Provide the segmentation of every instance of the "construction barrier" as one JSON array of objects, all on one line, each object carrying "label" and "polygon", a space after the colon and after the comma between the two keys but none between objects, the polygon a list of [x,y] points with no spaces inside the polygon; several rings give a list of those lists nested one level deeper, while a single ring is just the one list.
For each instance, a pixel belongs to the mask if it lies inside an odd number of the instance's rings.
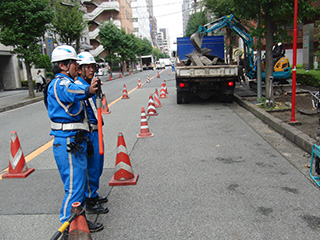
[{"label": "construction barrier", "polygon": [[153,99],[153,95],[151,94],[150,93],[149,98],[148,107],[146,116],[156,116],[159,114],[156,112],[155,105]]},{"label": "construction barrier", "polygon": [[29,168],[27,167],[23,152],[20,143],[18,136],[16,131],[12,131],[11,135],[10,148],[10,150],[9,171],[2,176],[4,178],[25,178],[34,171],[34,168]]},{"label": "construction barrier", "polygon": [[117,152],[115,168],[115,173],[109,183],[110,186],[131,185],[136,185],[137,179],[138,181],[138,174],[134,174],[133,171],[129,156],[127,152],[127,149],[125,141],[122,133],[119,133],[118,136]]},{"label": "construction barrier", "polygon": [[146,82],[149,83],[151,82],[149,75],[148,74]]},{"label": "construction barrier", "polygon": [[139,138],[152,137],[155,135],[149,131],[148,123],[147,120],[145,110],[143,106],[141,109],[141,120],[140,133],[136,136]]}]

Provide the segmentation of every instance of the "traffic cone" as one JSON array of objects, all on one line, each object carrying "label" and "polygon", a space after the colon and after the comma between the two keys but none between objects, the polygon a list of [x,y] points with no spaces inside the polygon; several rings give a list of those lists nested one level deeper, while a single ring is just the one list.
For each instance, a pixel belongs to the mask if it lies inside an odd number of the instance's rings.
[{"label": "traffic cone", "polygon": [[160,75],[158,70],[157,74],[157,78],[160,78]]},{"label": "traffic cone", "polygon": [[141,122],[140,133],[136,136],[139,138],[152,137],[155,135],[149,131],[148,123],[147,120],[144,107],[142,107],[141,110]]},{"label": "traffic cone", "polygon": [[149,83],[151,82],[149,75],[148,74],[146,82]]},{"label": "traffic cone", "polygon": [[109,81],[112,81],[111,75],[109,73]]},{"label": "traffic cone", "polygon": [[120,69],[119,72],[119,78],[122,78],[121,71]]},{"label": "traffic cone", "polygon": [[138,174],[134,174],[133,171],[129,156],[127,152],[127,149],[124,138],[122,133],[118,133],[117,157],[116,155],[115,173],[114,175],[111,179],[109,183],[110,186],[131,185],[136,185],[137,180],[138,178]]},{"label": "traffic cone", "polygon": [[168,70],[168,75],[171,75],[171,69]]},{"label": "traffic cone", "polygon": [[155,105],[153,99],[152,93],[151,95],[150,93],[148,107],[146,116],[156,116],[159,114],[156,112]]},{"label": "traffic cone", "polygon": [[128,93],[126,89],[126,85],[124,85],[123,88],[123,94],[122,99],[129,99]]},{"label": "traffic cone", "polygon": [[138,80],[137,88],[142,88],[142,86],[140,78]]},{"label": "traffic cone", "polygon": [[160,101],[158,91],[156,87],[154,95],[154,103],[156,108],[161,107],[162,107],[162,105]]},{"label": "traffic cone", "polygon": [[168,94],[168,92],[166,84],[166,80],[165,79],[163,84],[165,93]]},{"label": "traffic cone", "polygon": [[163,85],[162,86],[160,92],[160,98],[167,98]]},{"label": "traffic cone", "polygon": [[75,239],[88,240],[92,240],[92,239],[89,228],[88,227],[86,218],[80,202],[76,202],[72,204],[71,214],[72,213],[80,214],[70,223],[69,230],[69,235],[68,239]]},{"label": "traffic cone", "polygon": [[25,178],[35,170],[34,168],[28,168],[26,164],[24,156],[16,131],[12,131],[11,135],[10,150],[10,151],[9,172],[5,173],[2,178]]},{"label": "traffic cone", "polygon": [[112,112],[110,111],[109,110],[106,97],[104,93],[102,95],[102,114],[109,114]]},{"label": "traffic cone", "polygon": [[129,69],[129,75],[131,75],[131,71]]}]

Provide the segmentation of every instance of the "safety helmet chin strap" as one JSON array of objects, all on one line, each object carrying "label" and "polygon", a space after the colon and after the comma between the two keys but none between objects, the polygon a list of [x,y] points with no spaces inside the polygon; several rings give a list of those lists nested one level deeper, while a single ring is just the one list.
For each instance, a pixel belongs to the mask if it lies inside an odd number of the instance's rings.
[{"label": "safety helmet chin strap", "polygon": [[82,78],[89,83],[90,83],[91,79],[87,78],[86,75],[85,64],[84,64],[80,66],[81,70],[82,70],[83,74],[81,74]]},{"label": "safety helmet chin strap", "polygon": [[72,63],[72,60],[69,60],[69,62],[67,66],[68,67],[67,72],[68,76],[73,79],[73,78],[70,74],[69,70]]}]

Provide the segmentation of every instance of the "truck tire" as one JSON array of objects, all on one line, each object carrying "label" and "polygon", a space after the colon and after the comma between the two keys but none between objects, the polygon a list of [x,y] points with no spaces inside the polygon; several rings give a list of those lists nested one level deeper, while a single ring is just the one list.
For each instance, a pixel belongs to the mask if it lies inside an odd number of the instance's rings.
[{"label": "truck tire", "polygon": [[188,92],[177,92],[177,104],[191,103],[190,102],[190,93]]}]

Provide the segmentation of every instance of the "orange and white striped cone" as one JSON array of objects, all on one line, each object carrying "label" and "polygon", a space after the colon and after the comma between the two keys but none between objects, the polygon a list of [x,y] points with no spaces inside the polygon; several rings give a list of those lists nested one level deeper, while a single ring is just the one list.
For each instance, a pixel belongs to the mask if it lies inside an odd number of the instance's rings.
[{"label": "orange and white striped cone", "polygon": [[101,113],[104,114],[110,114],[111,112],[108,107],[108,105],[106,97],[104,93],[102,95],[102,109]]},{"label": "orange and white striped cone", "polygon": [[164,80],[163,84],[165,93],[168,94],[168,92],[166,84],[166,80]]},{"label": "orange and white striped cone", "polygon": [[68,239],[77,239],[88,240],[92,240],[92,239],[89,228],[88,227],[86,218],[80,202],[76,202],[72,204],[71,214],[75,213],[76,214],[80,214],[70,223],[69,230],[69,235]]},{"label": "orange and white striped cone", "polygon": [[151,82],[149,75],[148,74],[146,82],[149,83]]},{"label": "orange and white striped cone", "polygon": [[160,92],[160,99],[163,98],[167,98],[163,85],[162,86]]},{"label": "orange and white striped cone", "polygon": [[142,86],[140,78],[138,80],[137,88],[142,88]]},{"label": "orange and white striped cone", "polygon": [[124,83],[123,88],[123,94],[121,99],[129,99],[128,93],[126,89],[126,85]]},{"label": "orange and white striped cone", "polygon": [[162,105],[160,101],[158,91],[156,87],[154,95],[154,103],[156,108],[161,107],[162,107]]},{"label": "orange and white striped cone", "polygon": [[4,178],[25,178],[34,171],[34,168],[28,168],[26,164],[26,163],[22,149],[20,145],[19,139],[17,135],[16,131],[12,131],[11,135],[10,150],[10,152],[9,171],[2,176]]},{"label": "orange and white striped cone", "polygon": [[146,116],[156,116],[159,114],[156,112],[155,105],[153,99],[152,93],[151,95],[150,93],[148,107]]},{"label": "orange and white striped cone", "polygon": [[138,174],[134,174],[133,171],[129,156],[127,152],[127,149],[124,138],[122,133],[118,133],[117,157],[116,155],[115,173],[114,175],[111,179],[109,183],[110,186],[131,185],[136,185],[137,180],[138,178]]},{"label": "orange and white striped cone", "polygon": [[121,71],[120,69],[119,72],[119,78],[122,78]]},{"label": "orange and white striped cone", "polygon": [[141,109],[141,122],[140,133],[136,136],[139,138],[152,137],[155,135],[149,131],[148,123],[147,120],[145,110],[143,106]]},{"label": "orange and white striped cone", "polygon": [[160,74],[158,70],[157,74],[157,78],[160,78]]}]

